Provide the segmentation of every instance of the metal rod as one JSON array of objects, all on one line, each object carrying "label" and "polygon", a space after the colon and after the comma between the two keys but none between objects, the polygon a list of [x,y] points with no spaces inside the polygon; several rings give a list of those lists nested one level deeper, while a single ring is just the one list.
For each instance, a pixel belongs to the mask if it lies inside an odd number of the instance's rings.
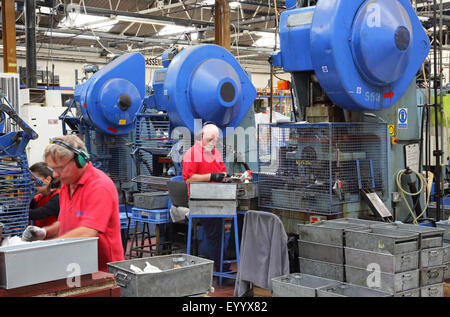
[{"label": "metal rod", "polygon": [[441,208],[440,204],[441,192],[440,180],[441,168],[440,159],[441,153],[439,147],[439,135],[438,116],[440,105],[438,102],[437,72],[437,31],[436,27],[437,15],[437,1],[433,0],[433,17],[434,21],[433,28],[433,38],[434,40],[433,45],[434,49],[433,54],[434,63],[433,68],[434,76],[433,80],[434,90],[434,96],[435,130],[435,151],[432,153],[435,157],[435,190],[436,212],[436,221],[440,221],[440,212]]}]

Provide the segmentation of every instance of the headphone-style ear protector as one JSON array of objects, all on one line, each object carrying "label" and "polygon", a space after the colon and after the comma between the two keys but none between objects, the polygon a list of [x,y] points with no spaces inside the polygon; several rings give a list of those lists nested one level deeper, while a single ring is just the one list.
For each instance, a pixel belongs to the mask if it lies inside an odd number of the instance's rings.
[{"label": "headphone-style ear protector", "polygon": [[204,127],[209,124],[217,125],[213,122],[211,121],[207,121],[203,123],[202,127]]},{"label": "headphone-style ear protector", "polygon": [[85,151],[77,149],[65,142],[61,140],[57,139],[51,139],[50,142],[52,144],[56,144],[66,148],[74,153],[74,160],[77,167],[80,168],[84,167],[89,161],[89,157],[88,155]]}]

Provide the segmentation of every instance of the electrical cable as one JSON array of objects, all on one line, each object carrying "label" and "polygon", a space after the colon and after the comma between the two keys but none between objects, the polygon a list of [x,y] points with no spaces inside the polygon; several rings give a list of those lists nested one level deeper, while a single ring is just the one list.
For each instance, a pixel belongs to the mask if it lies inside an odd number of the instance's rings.
[{"label": "electrical cable", "polygon": [[398,171],[398,172],[396,176],[396,182],[397,186],[406,205],[413,219],[413,224],[418,225],[418,221],[424,214],[428,207],[429,202],[431,194],[429,192],[425,199],[426,201],[424,209],[421,212],[417,217],[415,216],[413,211],[411,207],[406,198],[406,196],[411,196],[409,197],[420,195],[426,185],[426,181],[425,177],[421,174],[415,171],[412,171],[417,177],[420,181],[420,188],[416,193],[412,193],[405,190],[403,188],[401,184],[401,177],[405,174],[407,170],[405,169]]}]

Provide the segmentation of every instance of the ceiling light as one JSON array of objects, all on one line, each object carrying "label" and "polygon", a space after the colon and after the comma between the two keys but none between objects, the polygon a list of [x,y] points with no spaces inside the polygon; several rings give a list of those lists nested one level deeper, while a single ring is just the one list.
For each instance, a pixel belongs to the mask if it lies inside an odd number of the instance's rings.
[{"label": "ceiling light", "polygon": [[122,21],[147,24],[166,25],[175,25],[175,22],[170,21],[166,21],[151,19],[135,17],[131,17],[118,15],[116,18],[117,20]]},{"label": "ceiling light", "polygon": [[176,25],[168,25],[164,27],[158,32],[159,37],[160,36],[164,36],[182,33],[189,33],[196,30],[195,27],[188,27]]},{"label": "ceiling light", "polygon": [[51,37],[70,38],[80,39],[93,40],[99,40],[99,37],[97,36],[88,35],[69,33],[52,32],[48,32],[48,31],[43,34],[46,36]]},{"label": "ceiling light", "polygon": [[69,27],[76,28],[85,28],[97,30],[99,31],[108,32],[113,26],[119,22],[119,21],[115,19],[111,19],[103,17],[89,15],[83,14],[78,14],[74,17],[65,17],[58,25],[58,27],[65,28]]}]

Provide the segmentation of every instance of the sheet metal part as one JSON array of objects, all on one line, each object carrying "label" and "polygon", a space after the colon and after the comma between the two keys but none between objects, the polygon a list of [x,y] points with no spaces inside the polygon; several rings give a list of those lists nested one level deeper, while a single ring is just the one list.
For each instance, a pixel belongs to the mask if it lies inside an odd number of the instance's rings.
[{"label": "sheet metal part", "polygon": [[300,240],[298,242],[299,252],[299,256],[303,258],[325,262],[333,263],[337,264],[341,264],[341,265],[345,263],[344,258],[344,248],[336,246],[311,242]]},{"label": "sheet metal part", "polygon": [[341,223],[329,221],[320,221],[313,224],[298,224],[299,241],[300,240],[319,243],[326,244],[343,247],[344,245],[344,231],[347,229],[362,229],[366,228],[365,226],[351,223]]},{"label": "sheet metal part", "polygon": [[[211,289],[212,285],[213,261],[195,256],[184,254],[174,254],[172,255],[158,256],[108,263],[108,272],[114,274],[117,283],[121,288],[121,296],[126,297],[173,297],[190,296],[208,293]],[[155,273],[148,273],[140,274],[134,273],[130,268],[131,263],[132,264],[142,269],[146,266],[146,262],[159,268],[163,272]]]},{"label": "sheet metal part", "polygon": [[169,198],[168,193],[169,192],[158,191],[154,192],[149,192],[137,193],[133,194],[134,204],[135,207],[145,209],[168,209],[168,202]]},{"label": "sheet metal part", "polygon": [[430,249],[421,250],[420,253],[420,268],[425,268],[442,265],[445,263],[444,260],[444,248],[432,248]]},{"label": "sheet metal part", "polygon": [[421,289],[419,288],[417,289],[410,290],[403,292],[396,293],[395,292],[394,297],[421,297]]},{"label": "sheet metal part", "polygon": [[311,275],[299,273],[293,273],[288,275],[272,278],[272,292],[274,297],[317,297],[317,290],[318,288],[336,283],[336,281],[331,279],[327,279]]},{"label": "sheet metal part", "polygon": [[436,222],[436,226],[445,230],[446,230],[443,238],[446,242],[450,243],[450,220],[442,220],[438,222]]}]

